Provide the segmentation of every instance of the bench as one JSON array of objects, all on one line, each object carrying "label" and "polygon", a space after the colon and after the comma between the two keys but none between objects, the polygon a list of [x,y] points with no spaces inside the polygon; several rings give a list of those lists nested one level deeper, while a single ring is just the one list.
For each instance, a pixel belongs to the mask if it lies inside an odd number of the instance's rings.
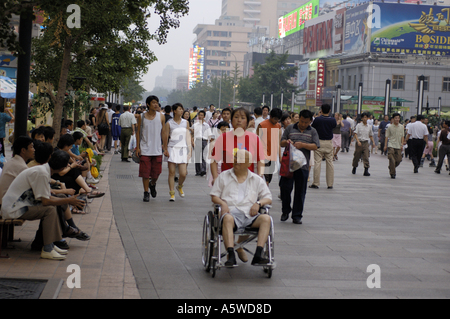
[{"label": "bench", "polygon": [[1,255],[2,249],[7,248],[8,241],[9,242],[18,242],[22,241],[20,239],[16,240],[14,240],[14,226],[22,226],[25,222],[25,220],[21,219],[2,219],[0,216],[0,258],[9,258],[8,254],[7,253],[5,257]]}]

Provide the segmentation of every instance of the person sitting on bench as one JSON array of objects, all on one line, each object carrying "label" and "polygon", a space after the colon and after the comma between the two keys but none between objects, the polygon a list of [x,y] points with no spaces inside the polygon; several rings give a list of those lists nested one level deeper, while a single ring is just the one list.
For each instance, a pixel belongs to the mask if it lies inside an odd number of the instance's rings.
[{"label": "person sitting on bench", "polygon": [[3,198],[1,210],[1,215],[6,219],[15,219],[19,218],[27,220],[42,219],[43,242],[44,246],[41,253],[41,258],[45,258],[53,260],[58,260],[65,259],[66,250],[59,248],[52,243],[62,240],[62,233],[58,218],[56,206],[60,205],[69,204],[80,208],[84,207],[85,202],[79,199],[75,196],[64,198],[58,198],[51,196],[50,179],[51,175],[59,172],[67,166],[69,161],[70,156],[64,151],[56,151],[52,155],[48,163],[30,168],[24,170],[14,179]]},{"label": "person sitting on bench", "polygon": [[252,261],[252,265],[260,265],[267,264],[270,260],[262,256],[263,248],[267,241],[271,225],[271,220],[268,214],[259,214],[260,207],[272,204],[272,195],[264,179],[249,170],[250,165],[253,163],[251,153],[246,150],[238,150],[235,155],[233,168],[221,173],[217,178],[210,193],[213,203],[221,205],[221,217],[223,221],[222,233],[224,241],[225,247],[228,253],[228,260],[225,264],[226,267],[233,267],[237,264],[234,249],[234,233],[232,232],[246,227],[259,228],[256,252]]}]

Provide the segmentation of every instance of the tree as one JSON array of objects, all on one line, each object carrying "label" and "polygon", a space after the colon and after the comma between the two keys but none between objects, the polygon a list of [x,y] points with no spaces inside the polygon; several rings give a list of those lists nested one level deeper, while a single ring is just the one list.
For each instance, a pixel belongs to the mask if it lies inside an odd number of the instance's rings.
[{"label": "tree", "polygon": [[[34,52],[35,67],[31,74],[33,82],[50,84],[44,88],[55,106],[53,126],[57,134],[55,140],[59,139],[60,121],[63,112],[64,98],[69,81],[77,76],[86,77],[86,85],[100,92],[119,92],[123,78],[136,76],[147,71],[148,65],[157,59],[149,47],[149,41],[153,40],[160,44],[165,44],[170,29],[180,27],[179,18],[188,13],[188,0],[113,0],[91,1],[57,0],[34,0],[31,4],[44,13],[45,18],[43,35],[34,42]],[[6,9],[0,13],[0,44],[6,44],[9,49],[14,51],[19,50],[16,40],[6,28],[13,14],[20,14],[25,5],[16,0],[0,0],[0,5]],[[73,12],[67,12],[68,6],[74,4],[79,5],[81,27],[69,28],[67,23]],[[149,31],[146,19],[152,16],[151,9],[160,19],[160,25],[154,34]]]},{"label": "tree", "polygon": [[274,106],[281,106],[281,91],[287,92],[291,92],[297,88],[294,85],[290,83],[290,79],[296,75],[294,74],[298,71],[298,67],[287,65],[288,53],[281,55],[277,55],[272,51],[266,59],[265,64],[260,64],[256,63],[254,66],[254,73],[252,77],[242,78],[240,79],[238,87],[239,95],[240,100],[253,103],[256,105],[261,105],[263,93],[265,93],[266,99],[266,105],[268,100],[270,101],[270,96],[273,91],[274,97]]}]

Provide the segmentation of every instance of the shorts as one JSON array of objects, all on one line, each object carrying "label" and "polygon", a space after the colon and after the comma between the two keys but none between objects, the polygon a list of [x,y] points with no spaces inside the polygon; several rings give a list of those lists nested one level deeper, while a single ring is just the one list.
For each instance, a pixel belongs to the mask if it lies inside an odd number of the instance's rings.
[{"label": "shorts", "polygon": [[162,155],[156,156],[146,156],[142,155],[141,157],[140,155],[139,170],[139,177],[157,179],[161,173],[162,171]]},{"label": "shorts", "polygon": [[340,147],[341,147],[341,134],[333,134],[332,142],[333,148]]},{"label": "shorts", "polygon": [[253,217],[248,217],[242,212],[236,208],[235,207],[232,209],[230,209],[230,213],[233,217],[235,226],[233,231],[242,230],[247,227],[251,227],[254,222],[259,215],[259,214]]},{"label": "shorts", "polygon": [[425,148],[423,152],[423,154],[428,155],[432,155],[433,150],[434,146],[434,142],[432,141],[428,141],[428,148]]},{"label": "shorts", "polygon": [[112,139],[115,141],[116,141],[120,140],[120,136],[118,136],[112,135]]}]

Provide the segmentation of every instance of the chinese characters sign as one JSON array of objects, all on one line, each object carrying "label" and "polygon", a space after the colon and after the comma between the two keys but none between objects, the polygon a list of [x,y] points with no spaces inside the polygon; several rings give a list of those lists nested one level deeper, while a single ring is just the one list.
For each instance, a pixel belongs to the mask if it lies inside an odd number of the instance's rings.
[{"label": "chinese characters sign", "polygon": [[319,16],[319,0],[312,0],[284,16],[279,18],[279,38],[283,38],[289,35],[299,31],[303,29],[305,22]]},{"label": "chinese characters sign", "polygon": [[445,6],[432,6],[422,5],[418,6],[404,4],[376,3],[380,8],[381,17],[380,20],[381,24],[379,29],[372,27],[371,34],[371,52],[379,52],[430,55],[437,55],[446,56],[450,55],[450,8]]}]

